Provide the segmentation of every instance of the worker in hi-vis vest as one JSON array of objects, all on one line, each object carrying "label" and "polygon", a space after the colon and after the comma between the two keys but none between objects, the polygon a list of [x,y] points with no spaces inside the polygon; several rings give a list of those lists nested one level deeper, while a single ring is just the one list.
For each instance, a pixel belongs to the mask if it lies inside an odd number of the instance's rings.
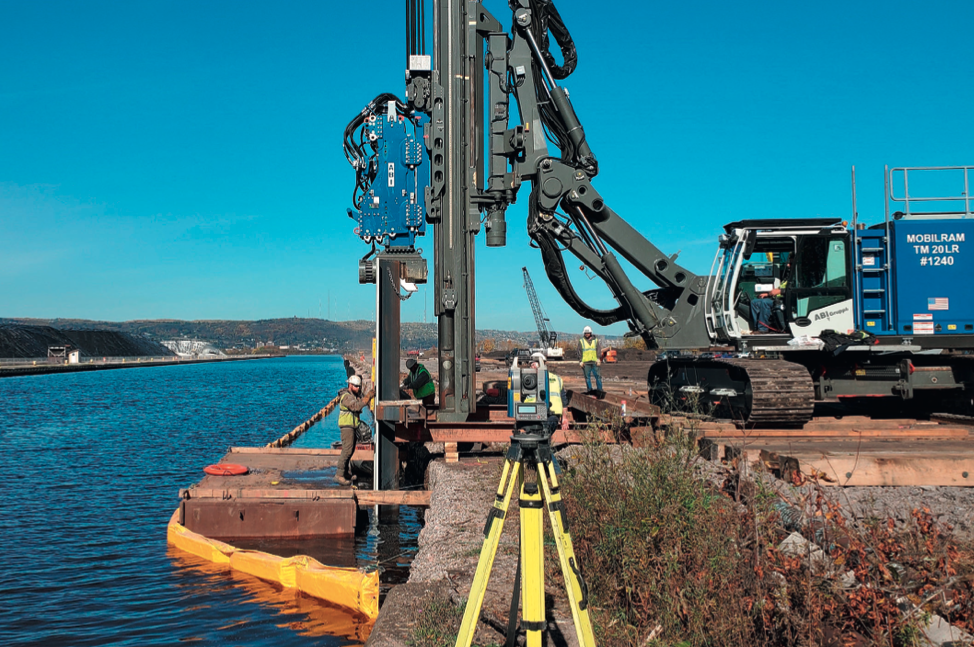
[{"label": "worker in hi-vis vest", "polygon": [[583,336],[580,340],[581,360],[579,364],[583,369],[587,387],[587,390],[592,391],[592,377],[594,376],[598,391],[603,391],[601,376],[599,366],[601,363],[601,347],[599,338],[593,336],[591,327],[585,326],[583,330]]},{"label": "worker in hi-vis vest", "polygon": [[425,366],[411,358],[406,360],[406,366],[408,373],[401,385],[402,389],[412,390],[414,399],[421,400],[425,406],[429,406],[433,404],[435,400],[435,396],[436,386],[428,370]]},{"label": "worker in hi-vis vest", "polygon": [[369,389],[362,397],[362,380],[360,376],[352,374],[347,380],[348,388],[343,390],[339,403],[339,423],[342,448],[336,469],[335,480],[342,485],[349,485],[357,478],[350,473],[349,466],[350,460],[355,448],[356,438],[355,433],[360,421],[361,411],[367,407],[374,394],[374,389]]},{"label": "worker in hi-vis vest", "polygon": [[[563,417],[564,409],[564,403],[567,398],[565,392],[562,378],[547,368],[548,378],[548,401],[549,415],[544,425],[547,433],[551,434],[560,427],[563,430],[568,428],[568,419]],[[539,360],[537,359],[530,364],[533,369],[539,369]],[[527,403],[535,401],[533,396],[529,396],[523,401]]]}]

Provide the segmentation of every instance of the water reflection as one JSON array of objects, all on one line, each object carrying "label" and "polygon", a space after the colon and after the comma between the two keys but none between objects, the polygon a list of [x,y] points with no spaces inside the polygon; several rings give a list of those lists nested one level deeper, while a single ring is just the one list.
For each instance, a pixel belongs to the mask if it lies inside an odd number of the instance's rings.
[{"label": "water reflection", "polygon": [[281,557],[287,558],[299,555],[305,555],[313,558],[326,566],[347,567],[367,566],[369,561],[360,562],[357,557],[357,538],[352,536],[335,536],[304,539],[284,538],[219,538],[220,540],[242,549],[262,551]]},{"label": "water reflection", "polygon": [[423,509],[412,506],[400,506],[397,523],[376,523],[375,509],[360,508],[356,536],[322,537],[305,539],[283,538],[215,538],[242,549],[258,550],[285,558],[300,555],[307,555],[328,566],[378,568],[380,576],[380,602],[392,586],[408,581],[409,567],[418,549],[418,535],[422,528]]},{"label": "water reflection", "polygon": [[[283,619],[275,626],[289,629],[301,635],[310,637],[329,636],[344,638],[351,644],[363,644],[371,631],[373,623],[369,618],[325,601],[305,596],[295,589],[289,589],[230,569],[228,565],[218,565],[170,546],[167,555],[175,568],[189,570],[205,576],[205,580],[190,582],[181,587],[185,596],[205,598],[204,594],[216,589],[232,589],[238,594],[247,596],[248,600],[259,603],[265,608],[273,609]],[[246,628],[250,620],[245,619],[234,621],[217,629],[222,632],[234,632]],[[189,636],[181,640],[186,641],[205,640],[206,636]],[[208,608],[204,606],[187,609],[193,611]]]},{"label": "water reflection", "polygon": [[[15,496],[0,497],[0,533],[4,538],[0,555],[0,645],[7,647],[168,646],[183,643],[256,647],[335,647],[363,642],[365,630],[321,600],[293,595],[248,576],[232,574],[166,546],[166,526],[178,503],[177,492],[202,478],[202,467],[218,461],[229,446],[260,446],[277,438],[320,409],[346,382],[340,357],[308,357],[0,379],[0,468]],[[378,537],[356,536],[352,548],[342,547],[333,560],[347,560],[350,549],[358,565],[381,563],[383,586],[404,579],[409,556],[393,556],[414,549],[419,516],[404,516],[413,529],[404,538],[402,527],[379,528]],[[337,413],[299,439],[308,446],[327,447],[338,437]],[[333,622],[339,635],[328,635]],[[265,602],[258,589],[272,596]]]}]

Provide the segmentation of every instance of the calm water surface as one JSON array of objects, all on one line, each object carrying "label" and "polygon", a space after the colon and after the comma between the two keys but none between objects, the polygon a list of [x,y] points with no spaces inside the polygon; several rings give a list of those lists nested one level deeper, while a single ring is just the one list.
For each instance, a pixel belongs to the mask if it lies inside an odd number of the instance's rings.
[{"label": "calm water surface", "polygon": [[[219,461],[229,446],[259,446],[283,435],[325,405],[344,383],[344,368],[339,357],[295,357],[278,359],[0,379],[0,474],[5,480],[0,507],[0,645],[202,645],[295,646],[361,644],[369,631],[356,616],[249,576],[231,573],[166,545],[166,525],[177,504],[177,490],[202,479],[202,466]],[[384,585],[404,579],[421,519],[417,510],[405,508],[399,526],[377,527],[355,539],[350,548],[360,565],[380,563]],[[298,445],[325,447],[338,439],[336,413],[300,438]]]}]

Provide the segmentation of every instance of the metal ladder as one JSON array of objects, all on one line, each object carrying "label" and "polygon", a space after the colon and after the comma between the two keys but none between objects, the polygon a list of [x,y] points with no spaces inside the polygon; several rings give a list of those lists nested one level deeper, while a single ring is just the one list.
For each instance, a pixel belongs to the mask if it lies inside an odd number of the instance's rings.
[{"label": "metal ladder", "polygon": [[[852,171],[853,228],[852,232],[855,267],[853,274],[853,288],[857,305],[862,315],[863,322],[868,319],[880,319],[882,331],[891,331],[893,318],[890,309],[890,296],[893,292],[893,280],[890,263],[890,231],[889,192],[891,176],[887,165],[884,173],[886,182],[885,221],[885,229],[881,247],[863,247],[864,241],[859,234],[855,176],[855,167]],[[869,296],[881,302],[882,308],[865,309],[866,301]],[[873,256],[877,259],[877,266],[864,266],[863,259],[866,254]],[[867,274],[874,274],[873,278],[878,279],[878,286],[866,288]],[[868,281],[874,285],[877,281]]]}]

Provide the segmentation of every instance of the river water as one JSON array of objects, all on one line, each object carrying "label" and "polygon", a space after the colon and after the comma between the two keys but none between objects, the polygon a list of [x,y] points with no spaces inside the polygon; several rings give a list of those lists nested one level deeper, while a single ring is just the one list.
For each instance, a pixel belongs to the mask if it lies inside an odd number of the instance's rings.
[{"label": "river water", "polygon": [[[111,645],[210,645],[289,646],[362,644],[369,630],[361,619],[316,599],[304,597],[258,579],[219,568],[167,545],[166,526],[177,505],[177,490],[200,480],[204,466],[218,461],[230,446],[260,446],[283,435],[325,405],[345,383],[342,358],[314,356],[0,379],[0,475],[4,480],[0,511],[0,645],[64,646]],[[400,525],[377,527],[356,537],[351,548],[359,565],[380,564],[384,586],[403,579],[413,552],[421,516],[416,509],[403,508]],[[337,412],[298,439],[301,446],[326,447],[338,439]]]}]

